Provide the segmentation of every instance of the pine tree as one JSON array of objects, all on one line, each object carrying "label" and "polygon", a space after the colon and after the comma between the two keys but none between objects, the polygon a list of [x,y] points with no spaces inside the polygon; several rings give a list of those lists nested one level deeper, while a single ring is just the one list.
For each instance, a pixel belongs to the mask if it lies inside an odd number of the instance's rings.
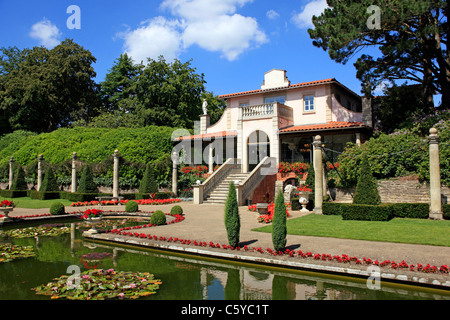
[{"label": "pine tree", "polygon": [[46,171],[39,191],[42,192],[52,192],[59,191],[57,180],[54,174],[52,169],[49,167]]},{"label": "pine tree", "polygon": [[78,193],[97,193],[98,189],[96,184],[93,179],[93,175],[91,170],[89,166],[87,164],[83,169],[82,174],[80,180],[79,186],[77,190]]},{"label": "pine tree", "polygon": [[229,188],[225,209],[225,226],[227,231],[228,241],[230,246],[234,247],[238,247],[240,240],[240,222],[239,209],[237,199],[236,190],[235,186],[233,182],[231,182]]},{"label": "pine tree", "polygon": [[28,186],[25,179],[25,173],[21,166],[19,166],[16,170],[15,172],[13,181],[10,189],[14,191],[19,191],[28,190]]},{"label": "pine tree", "polygon": [[142,179],[140,183],[139,190],[140,193],[156,193],[160,190],[159,189],[158,185],[154,177],[153,172],[153,166],[149,165],[147,165],[146,170]]},{"label": "pine tree", "polygon": [[360,165],[360,172],[358,178],[355,194],[353,201],[354,204],[358,204],[377,205],[381,203],[381,199],[377,187],[377,183],[372,173],[367,156],[368,155],[364,155]]},{"label": "pine tree", "polygon": [[275,201],[274,213],[273,217],[272,228],[272,240],[274,247],[275,251],[284,251],[286,244],[287,240],[286,238],[287,234],[286,217],[286,207],[284,201],[284,196],[282,191],[280,190],[277,195]]}]

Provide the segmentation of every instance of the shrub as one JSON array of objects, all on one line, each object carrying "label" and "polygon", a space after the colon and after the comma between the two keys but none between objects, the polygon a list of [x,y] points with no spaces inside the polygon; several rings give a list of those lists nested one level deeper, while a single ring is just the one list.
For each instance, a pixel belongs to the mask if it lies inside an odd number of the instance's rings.
[{"label": "shrub", "polygon": [[393,206],[390,204],[375,205],[353,204],[341,204],[341,208],[342,216],[343,220],[349,220],[372,221],[390,221],[393,217]]},{"label": "shrub", "polygon": [[380,195],[379,195],[377,187],[377,182],[373,176],[370,168],[368,159],[366,155],[364,155],[360,167],[360,171],[353,201],[354,204],[358,204],[377,205],[381,203]]},{"label": "shrub", "polygon": [[444,219],[446,220],[450,220],[450,204],[444,204],[442,207]]},{"label": "shrub", "polygon": [[138,203],[135,201],[131,200],[127,202],[125,206],[125,212],[132,213],[137,212],[138,210]]},{"label": "shrub", "polygon": [[96,183],[94,182],[93,175],[91,169],[89,165],[85,165],[87,166],[84,166],[80,180],[79,186],[77,190],[78,193],[98,193],[98,189]]},{"label": "shrub", "polygon": [[394,216],[400,218],[407,218],[428,219],[429,217],[429,204],[425,203],[394,203],[396,204],[392,204]]},{"label": "shrub", "polygon": [[153,225],[157,225],[157,226],[166,224],[166,215],[160,210],[156,210],[152,215],[150,219],[150,223]]},{"label": "shrub", "polygon": [[28,186],[25,180],[25,173],[21,166],[19,166],[16,170],[14,175],[13,178],[12,186],[11,186],[10,190],[17,191],[28,190]]},{"label": "shrub", "polygon": [[49,167],[46,171],[41,185],[39,191],[42,192],[55,192],[59,191],[57,180],[54,174],[52,169]]},{"label": "shrub", "polygon": [[175,215],[181,215],[183,214],[183,210],[181,206],[177,205],[175,205],[175,206],[171,208],[170,214]]},{"label": "shrub", "polygon": [[147,165],[146,170],[142,179],[140,183],[139,189],[139,193],[156,193],[160,190],[159,189],[158,185],[154,177],[153,170],[153,166],[149,165]]},{"label": "shrub", "polygon": [[272,240],[274,247],[275,251],[284,251],[287,241],[286,237],[287,233],[286,220],[286,207],[284,201],[284,196],[282,191],[280,190],[277,195],[275,201],[275,205],[273,218],[272,229]]},{"label": "shrub", "polygon": [[324,216],[325,215],[342,215],[342,208],[341,203],[331,202],[324,202],[322,207]]},{"label": "shrub", "polygon": [[61,215],[65,214],[65,209],[64,205],[60,202],[53,202],[50,208],[50,214],[53,215]]},{"label": "shrub", "polygon": [[297,197],[295,197],[291,199],[291,208],[293,211],[297,211],[301,209],[301,206],[299,202],[299,198]]},{"label": "shrub", "polygon": [[225,225],[227,233],[229,245],[232,247],[238,247],[240,240],[240,220],[239,211],[235,186],[232,181],[229,186],[229,190],[226,202],[225,209]]}]

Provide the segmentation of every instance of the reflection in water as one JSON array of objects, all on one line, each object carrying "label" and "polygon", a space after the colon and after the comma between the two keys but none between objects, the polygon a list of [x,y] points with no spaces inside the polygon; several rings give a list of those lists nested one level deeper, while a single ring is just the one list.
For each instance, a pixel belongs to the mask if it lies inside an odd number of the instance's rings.
[{"label": "reflection in water", "polygon": [[[212,259],[201,259],[175,254],[167,254],[160,251],[115,246],[82,241],[81,231],[76,223],[71,223],[71,233],[54,237],[45,237],[3,240],[21,245],[34,246],[37,257],[0,264],[0,299],[20,299],[24,300],[45,299],[47,297],[35,295],[31,288],[48,282],[66,273],[69,265],[77,265],[83,271],[89,268],[113,268],[117,270],[150,272],[163,282],[157,294],[148,298],[152,300],[362,300],[427,299],[450,299],[450,295],[441,295],[429,293],[417,288],[401,289],[391,286],[382,285],[381,290],[375,291],[367,289],[365,281],[350,281],[335,277],[327,277],[299,271],[285,272],[278,269],[270,269],[257,266],[243,265]],[[93,257],[92,260],[82,259],[83,254],[86,257]]]}]

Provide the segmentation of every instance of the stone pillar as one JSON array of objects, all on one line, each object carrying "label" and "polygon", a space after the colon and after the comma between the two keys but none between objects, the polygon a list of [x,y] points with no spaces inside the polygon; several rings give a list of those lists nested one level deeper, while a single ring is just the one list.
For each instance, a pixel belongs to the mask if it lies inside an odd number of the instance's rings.
[{"label": "stone pillar", "polygon": [[356,140],[355,142],[358,147],[361,147],[361,135],[360,133],[356,133]]},{"label": "stone pillar", "polygon": [[42,166],[43,156],[42,154],[38,156],[38,164],[37,185],[37,191],[39,191],[42,184]]},{"label": "stone pillar", "polygon": [[209,174],[215,173],[214,172],[214,143],[211,143],[209,146],[209,153],[208,157],[209,169]]},{"label": "stone pillar", "polygon": [[443,216],[441,198],[441,190],[440,167],[439,144],[439,137],[437,134],[437,129],[433,128],[430,131],[429,141],[430,163],[430,219],[437,220],[443,220]]},{"label": "stone pillar", "polygon": [[13,171],[14,161],[15,163],[14,157],[11,157],[9,161],[9,189],[10,191],[13,183]]},{"label": "stone pillar", "polygon": [[317,135],[315,138],[313,143],[314,147],[314,158],[315,180],[315,198],[314,207],[315,205],[314,212],[316,214],[323,214],[322,206],[323,202],[323,170],[322,151],[321,147],[322,143],[321,140],[321,136]]},{"label": "stone pillar", "polygon": [[113,182],[113,197],[118,197],[119,195],[119,154],[118,150],[115,150],[113,155],[114,159],[114,163]]},{"label": "stone pillar", "polygon": [[207,133],[207,129],[210,125],[210,116],[208,115],[204,115],[200,116],[200,130],[199,134],[205,134]]},{"label": "stone pillar", "polygon": [[77,153],[75,152],[73,152],[72,161],[72,173],[71,188],[71,192],[74,193],[77,191],[77,174],[76,167]]},{"label": "stone pillar", "polygon": [[176,197],[178,194],[178,185],[177,181],[179,157],[176,151],[175,150],[172,154],[172,159],[173,163],[172,170],[172,192]]}]

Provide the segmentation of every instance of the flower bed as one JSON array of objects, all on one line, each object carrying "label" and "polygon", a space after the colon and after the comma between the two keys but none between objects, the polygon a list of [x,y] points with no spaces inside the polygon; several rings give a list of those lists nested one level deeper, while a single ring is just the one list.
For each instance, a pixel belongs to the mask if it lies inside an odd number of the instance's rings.
[{"label": "flower bed", "polygon": [[361,265],[372,265],[394,269],[405,269],[411,271],[415,271],[429,273],[449,274],[449,266],[445,265],[438,267],[433,265],[427,264],[425,266],[421,264],[409,264],[403,260],[399,263],[394,261],[389,260],[379,261],[364,257],[360,258],[344,254],[340,255],[335,255],[306,252],[287,249],[284,251],[277,251],[271,248],[264,249],[261,247],[249,247],[245,245],[242,247],[235,247],[225,244],[195,240],[172,237],[167,238],[167,237],[141,233],[137,232],[133,232],[123,231],[124,229],[112,230],[111,233],[120,235],[152,240],[157,241],[162,241],[184,245],[190,245],[207,248],[211,248],[256,253],[296,258],[309,259],[341,263]]},{"label": "flower bed", "polygon": [[35,256],[34,250],[33,247],[27,246],[23,246],[7,244],[0,244],[0,263],[6,263],[12,261],[16,259],[21,259]]},{"label": "flower bed", "polygon": [[117,200],[88,201],[80,202],[82,201],[76,202],[74,202],[70,205],[73,207],[92,206],[101,205],[105,206],[109,206],[120,205],[118,204],[124,205],[130,201],[134,201],[138,203],[140,205],[163,205],[177,203],[181,202],[181,199],[144,199],[140,200],[121,200],[120,202]]},{"label": "flower bed", "polygon": [[63,275],[54,282],[50,282],[32,289],[39,295],[44,295],[49,296],[53,299],[86,300],[126,299],[136,299],[155,294],[162,282],[154,278],[154,275],[149,273],[116,271],[112,269],[105,270],[101,269],[95,269],[86,271],[80,274],[79,283],[73,283],[67,275]]}]

